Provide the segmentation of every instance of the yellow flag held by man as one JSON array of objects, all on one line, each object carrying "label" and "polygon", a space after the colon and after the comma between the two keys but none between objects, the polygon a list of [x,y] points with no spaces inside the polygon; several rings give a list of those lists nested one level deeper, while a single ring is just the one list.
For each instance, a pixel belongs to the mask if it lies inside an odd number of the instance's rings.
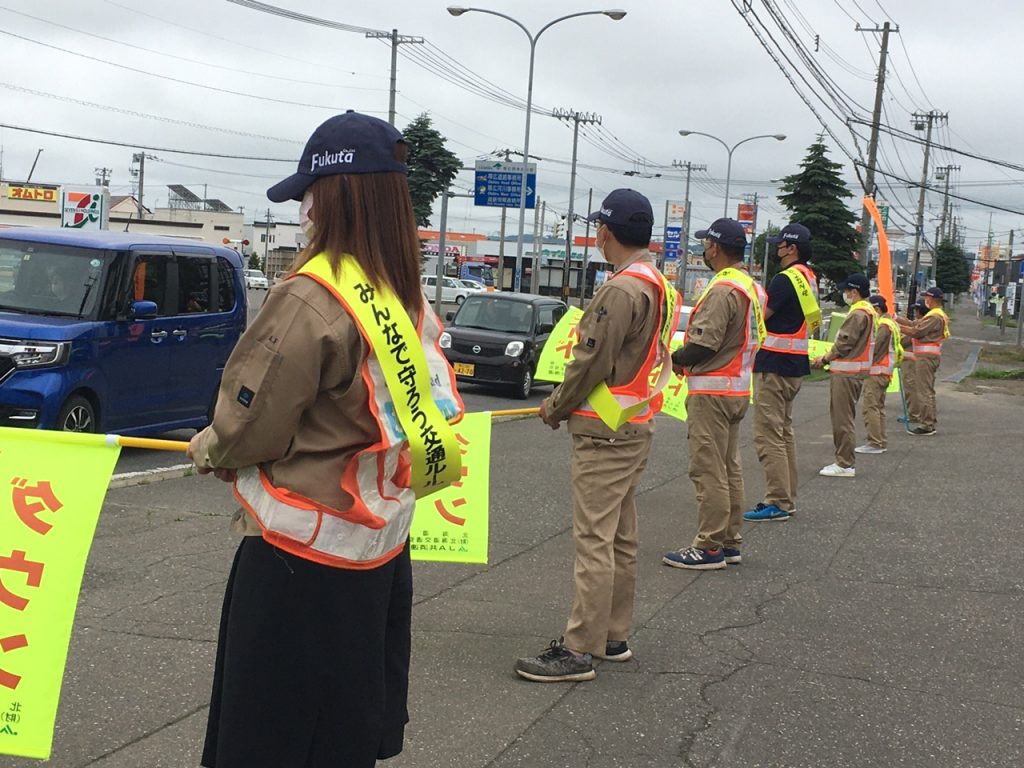
[{"label": "yellow flag held by man", "polygon": [[47,760],[51,753],[53,732],[67,652],[83,572],[100,510],[120,449],[105,436],[0,427],[0,470],[4,490],[0,502],[0,753]]}]

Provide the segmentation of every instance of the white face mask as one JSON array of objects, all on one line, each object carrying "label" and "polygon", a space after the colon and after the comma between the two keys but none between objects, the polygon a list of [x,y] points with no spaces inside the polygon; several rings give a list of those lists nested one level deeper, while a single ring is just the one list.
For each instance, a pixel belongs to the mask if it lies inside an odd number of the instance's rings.
[{"label": "white face mask", "polygon": [[299,216],[299,225],[307,240],[312,239],[315,223],[310,217],[313,206],[313,196],[311,190],[307,190],[300,205]]}]

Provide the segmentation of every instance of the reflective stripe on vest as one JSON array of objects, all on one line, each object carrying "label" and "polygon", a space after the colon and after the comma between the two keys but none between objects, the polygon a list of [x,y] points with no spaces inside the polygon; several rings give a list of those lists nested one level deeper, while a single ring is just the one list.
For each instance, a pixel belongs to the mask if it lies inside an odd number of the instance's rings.
[{"label": "reflective stripe on vest", "polygon": [[833,373],[848,373],[853,374],[870,373],[872,363],[874,340],[874,328],[877,315],[872,305],[865,300],[860,300],[851,306],[848,318],[856,311],[863,312],[869,316],[870,321],[868,338],[863,350],[856,357],[836,359],[829,361],[829,370]]},{"label": "reflective stripe on vest", "polygon": [[940,356],[942,343],[950,336],[948,317],[941,308],[935,307],[925,314],[926,317],[937,314],[943,319],[943,338],[939,340],[926,341],[926,342],[911,338],[912,349],[915,354]]},{"label": "reflective stripe on vest", "polygon": [[448,422],[460,418],[465,409],[455,387],[455,377],[437,343],[443,327],[429,307],[423,306],[415,328],[402,304],[389,289],[372,285],[352,258],[344,257],[338,279],[334,278],[325,255],[317,255],[298,272],[324,285],[354,320],[369,350],[359,372],[369,392],[369,409],[379,427],[380,439],[357,452],[338,479],[341,489],[353,499],[349,509],[337,510],[272,484],[262,466],[239,470],[234,494],[259,525],[267,541],[298,556],[332,566],[355,569],[374,568],[400,553],[408,536],[417,494],[426,495],[461,477],[461,458],[455,436]]},{"label": "reflective stripe on vest", "polygon": [[883,316],[878,318],[877,325],[884,325],[890,330],[890,338],[885,357],[877,363],[873,363],[870,369],[870,375],[875,376],[891,376],[901,356],[900,352],[899,331],[894,321],[889,318]]},{"label": "reflective stripe on vest", "polygon": [[[660,411],[663,400],[661,393],[671,377],[671,364],[664,364],[670,360],[669,343],[673,330],[678,324],[681,302],[679,294],[651,264],[637,262],[614,274],[610,279],[616,279],[626,275],[644,280],[657,288],[659,299],[657,330],[652,339],[643,363],[632,380],[622,386],[610,387],[602,381],[572,413],[576,415],[599,419],[612,430],[618,430],[625,422],[638,423],[649,421]],[[652,382],[652,374],[660,366],[660,375]]]},{"label": "reflective stripe on vest", "polygon": [[769,332],[760,349],[780,353],[806,356],[808,352],[808,338],[821,324],[821,314],[818,302],[817,280],[813,272],[805,264],[797,263],[778,273],[787,277],[792,285],[805,319],[797,330],[789,334]]},{"label": "reflective stripe on vest", "polygon": [[714,286],[723,285],[737,290],[747,298],[749,307],[748,320],[744,327],[744,337],[742,345],[733,358],[717,370],[696,374],[685,373],[689,394],[707,394],[723,396],[748,396],[750,392],[753,364],[756,353],[762,342],[767,336],[764,326],[763,316],[767,298],[763,288],[752,280],[746,272],[730,267],[718,272],[700,297],[691,315],[691,323],[705,298]]}]

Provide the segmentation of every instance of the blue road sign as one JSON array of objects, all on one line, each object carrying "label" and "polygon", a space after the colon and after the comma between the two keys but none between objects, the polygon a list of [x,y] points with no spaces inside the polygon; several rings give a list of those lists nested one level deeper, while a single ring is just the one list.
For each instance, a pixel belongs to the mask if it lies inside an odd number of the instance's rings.
[{"label": "blue road sign", "polygon": [[679,253],[679,247],[681,235],[681,227],[674,226],[665,228],[664,249],[664,256],[665,260],[673,260],[678,259]]},{"label": "blue road sign", "polygon": [[535,208],[536,164],[509,163],[500,161],[478,161],[475,170],[474,199],[477,206],[519,208],[523,170],[527,173],[526,208]]}]

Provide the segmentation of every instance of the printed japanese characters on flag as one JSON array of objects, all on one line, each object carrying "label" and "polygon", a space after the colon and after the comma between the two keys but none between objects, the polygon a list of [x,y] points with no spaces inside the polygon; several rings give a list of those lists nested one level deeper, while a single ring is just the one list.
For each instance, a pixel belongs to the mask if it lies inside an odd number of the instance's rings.
[{"label": "printed japanese characters on flag", "polygon": [[103,435],[55,432],[29,429],[0,428],[0,595],[0,753],[47,760],[50,756],[56,712],[81,580],[102,504],[120,449]]},{"label": "printed japanese characters on flag", "polygon": [[491,426],[491,414],[487,412],[466,413],[460,423],[454,427],[462,455],[462,478],[443,490],[418,499],[410,531],[410,555],[413,560],[486,564],[488,560],[489,513],[489,477]]},{"label": "printed japanese characters on flag", "polygon": [[563,381],[566,367],[573,357],[573,348],[579,340],[578,325],[584,311],[577,307],[569,307],[552,331],[542,350],[537,366],[535,378],[540,381],[559,382]]}]

